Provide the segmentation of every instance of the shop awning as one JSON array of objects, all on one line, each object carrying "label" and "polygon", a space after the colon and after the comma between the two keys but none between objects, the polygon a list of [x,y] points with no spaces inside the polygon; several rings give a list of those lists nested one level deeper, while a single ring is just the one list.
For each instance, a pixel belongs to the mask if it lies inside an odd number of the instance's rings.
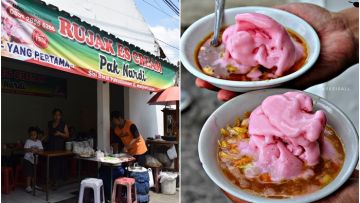
[{"label": "shop awning", "polygon": [[180,88],[177,86],[172,86],[174,87],[170,87],[162,91],[155,94],[148,102],[148,104],[153,105],[175,105],[178,100],[179,102],[180,97],[179,96]]},{"label": "shop awning", "polygon": [[159,91],[165,89],[174,85],[177,71],[177,67],[158,57],[99,29],[84,22],[75,16],[71,16],[66,12],[58,10],[56,6],[48,5],[39,0],[1,0],[2,11],[1,18],[2,23],[1,46],[1,52],[2,56],[37,64],[50,68],[124,86],[152,91]]}]

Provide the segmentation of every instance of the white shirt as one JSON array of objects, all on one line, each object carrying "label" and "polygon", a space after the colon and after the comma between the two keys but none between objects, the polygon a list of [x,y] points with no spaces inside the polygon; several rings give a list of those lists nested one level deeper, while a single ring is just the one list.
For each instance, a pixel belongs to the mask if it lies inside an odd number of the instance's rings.
[{"label": "white shirt", "polygon": [[[24,147],[26,149],[36,148],[42,150],[43,148],[42,144],[40,140],[35,140],[35,141],[31,139],[27,139],[25,144]],[[25,159],[29,161],[33,164],[34,164],[34,156],[32,152],[28,152],[26,153],[25,154],[24,159]]]}]

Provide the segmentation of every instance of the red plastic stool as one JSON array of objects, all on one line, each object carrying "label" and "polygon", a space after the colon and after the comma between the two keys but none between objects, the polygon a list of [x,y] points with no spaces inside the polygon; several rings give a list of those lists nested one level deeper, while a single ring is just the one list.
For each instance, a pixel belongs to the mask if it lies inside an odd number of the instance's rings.
[{"label": "red plastic stool", "polygon": [[115,180],[114,183],[112,195],[112,202],[115,203],[136,203],[137,201],[136,194],[135,179],[133,178],[122,177]]},{"label": "red plastic stool", "polygon": [[26,186],[26,178],[24,174],[24,169],[22,165],[18,165],[16,166],[15,175],[15,186]]},{"label": "red plastic stool", "polygon": [[1,170],[2,181],[1,182],[2,189],[2,193],[7,194],[9,194],[11,190],[13,190],[15,189],[15,185],[13,169],[10,167],[2,167]]}]

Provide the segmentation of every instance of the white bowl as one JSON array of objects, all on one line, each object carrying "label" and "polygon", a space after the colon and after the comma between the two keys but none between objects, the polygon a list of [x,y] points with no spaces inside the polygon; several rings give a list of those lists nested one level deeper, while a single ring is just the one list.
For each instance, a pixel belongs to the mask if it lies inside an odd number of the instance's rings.
[{"label": "white bowl", "polygon": [[252,90],[268,88],[278,86],[301,75],[311,68],[318,58],[320,51],[320,42],[316,32],[314,30],[307,22],[297,16],[282,10],[264,7],[237,7],[239,8],[226,9],[224,15],[224,25],[230,25],[235,23],[235,17],[237,14],[251,12],[261,13],[271,17],[284,26],[295,31],[305,39],[309,52],[308,57],[302,68],[295,72],[285,76],[270,80],[258,81],[235,81],[220,79],[206,75],[198,68],[195,62],[195,55],[194,57],[195,50],[200,41],[204,39],[209,33],[213,32],[214,18],[214,14],[203,17],[191,25],[183,34],[181,38],[180,57],[181,61],[187,70],[197,77],[210,83],[217,87],[228,90],[239,92],[246,92]]},{"label": "white bowl", "polygon": [[236,97],[220,106],[207,120],[202,129],[200,134],[198,146],[199,157],[203,167],[207,174],[220,188],[236,197],[250,202],[273,203],[283,203],[287,202],[297,203],[310,202],[318,200],[330,194],[339,188],[350,176],[356,166],[358,159],[358,135],[352,123],[344,113],[334,105],[322,98],[312,94],[306,93],[313,98],[315,110],[323,110],[326,114],[328,124],[332,126],[340,137],[345,147],[345,158],[343,166],[337,177],[333,181],[323,188],[313,193],[295,197],[290,199],[274,199],[266,198],[254,195],[242,190],[231,182],[223,173],[218,164],[217,157],[217,142],[220,136],[219,132],[221,128],[234,121],[236,117],[243,115],[243,113],[251,111],[257,107],[267,97],[271,95],[284,93],[290,91],[299,91],[288,89],[268,89],[266,90],[260,90],[246,93]]}]

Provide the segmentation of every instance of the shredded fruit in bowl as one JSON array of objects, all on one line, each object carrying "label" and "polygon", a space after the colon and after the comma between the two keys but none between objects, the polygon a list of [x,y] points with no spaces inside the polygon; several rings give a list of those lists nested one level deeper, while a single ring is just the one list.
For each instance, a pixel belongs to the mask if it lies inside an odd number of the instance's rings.
[{"label": "shredded fruit in bowl", "polygon": [[[256,158],[241,152],[239,145],[248,145],[250,140],[250,136],[248,132],[250,112],[247,112],[241,117],[236,118],[234,122],[220,129],[220,137],[218,141],[218,162],[224,174],[229,180],[240,188],[250,193],[261,196],[279,199],[288,198],[317,191],[328,184],[335,179],[341,168],[345,157],[343,146],[340,139],[329,125],[326,125],[323,135],[325,142],[321,141],[321,150],[323,151],[320,162],[315,166],[309,167],[304,164],[303,172],[310,168],[315,172],[312,174],[308,174],[308,177],[292,179],[274,182],[270,174],[265,171],[260,171],[254,166],[256,162]],[[251,173],[257,174],[252,177],[247,176]]]}]

